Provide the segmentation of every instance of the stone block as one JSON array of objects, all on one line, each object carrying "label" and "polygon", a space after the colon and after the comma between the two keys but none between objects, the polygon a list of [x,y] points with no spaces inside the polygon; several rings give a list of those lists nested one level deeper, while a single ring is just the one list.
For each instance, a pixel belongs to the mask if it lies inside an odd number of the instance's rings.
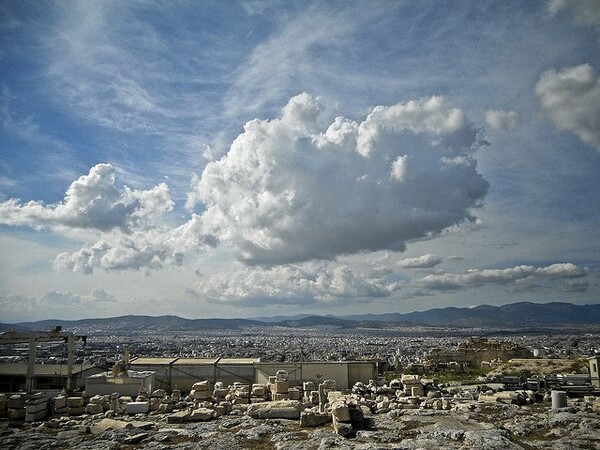
[{"label": "stone block", "polygon": [[105,396],[99,395],[95,395],[89,399],[89,403],[94,404],[103,404],[108,399],[105,399]]},{"label": "stone block", "polygon": [[87,414],[98,414],[104,412],[102,404],[93,403],[89,403],[86,407],[85,410]]},{"label": "stone block", "polygon": [[289,387],[289,381],[285,380],[276,380],[274,384],[273,383],[273,388],[272,392],[275,394],[283,394],[288,393]]},{"label": "stone block", "polygon": [[340,391],[334,391],[328,391],[327,394],[327,400],[330,404],[336,401],[341,400],[343,401],[345,397],[344,396]]},{"label": "stone block", "polygon": [[213,389],[212,384],[210,381],[206,380],[204,381],[193,383],[192,390],[201,391],[210,391]]},{"label": "stone block", "polygon": [[189,421],[190,413],[190,411],[184,410],[169,415],[168,417],[167,415],[167,423],[184,423]]},{"label": "stone block", "polygon": [[234,388],[236,392],[244,394],[248,394],[251,393],[251,385],[247,384],[243,384],[239,383],[235,382],[237,383],[234,383]]},{"label": "stone block", "polygon": [[301,396],[301,392],[297,389],[295,388],[290,388],[288,392],[290,400],[300,400]]},{"label": "stone block", "polygon": [[45,409],[36,412],[30,413],[32,412],[26,412],[25,419],[26,422],[33,422],[43,420],[47,415],[48,414],[47,409],[43,408]]},{"label": "stone block", "polygon": [[174,409],[175,405],[174,403],[161,403],[158,407],[158,411],[162,413],[171,413],[175,408]]},{"label": "stone block", "polygon": [[14,409],[20,409],[25,407],[25,401],[24,397],[18,394],[17,394],[10,396],[7,403],[7,408]]},{"label": "stone block", "polygon": [[403,374],[401,377],[400,381],[402,384],[413,383],[413,384],[419,382],[420,384],[420,379],[419,375],[407,374]]},{"label": "stone block", "polygon": [[337,401],[331,404],[331,412],[333,419],[342,422],[350,422],[350,415],[348,406],[345,402],[341,401]]},{"label": "stone block", "polygon": [[214,389],[213,394],[214,397],[217,398],[225,398],[229,393],[229,389],[225,388],[221,388],[219,389]]},{"label": "stone block", "polygon": [[285,370],[278,370],[276,373],[276,381],[287,381],[288,379],[288,372]]},{"label": "stone block", "polygon": [[302,406],[299,401],[287,400],[281,400],[283,401],[264,402],[252,404],[247,408],[247,415],[255,419],[266,419],[270,418],[277,419],[299,419]]},{"label": "stone block", "polygon": [[83,406],[79,407],[67,407],[68,415],[71,416],[79,416],[85,414],[85,407]]},{"label": "stone block", "polygon": [[414,385],[416,386],[412,386],[411,389],[410,395],[414,397],[419,397],[424,395],[424,390],[422,385]]},{"label": "stone block", "polygon": [[262,384],[254,384],[252,387],[252,395],[258,397],[263,397],[266,393],[266,386]]},{"label": "stone block", "polygon": [[330,422],[332,419],[330,414],[325,413],[321,413],[310,411],[302,411],[300,417],[300,427],[318,427]]},{"label": "stone block", "polygon": [[149,403],[147,402],[129,402],[131,403],[126,403],[124,406],[124,410],[125,414],[129,414],[131,415],[141,413],[147,413],[149,410]]},{"label": "stone block", "polygon": [[84,407],[84,398],[82,397],[68,397],[67,400],[67,407],[70,408],[77,408]]},{"label": "stone block", "polygon": [[151,397],[155,397],[162,398],[166,397],[166,391],[163,389],[157,389],[152,392]]},{"label": "stone block", "polygon": [[208,390],[193,390],[190,392],[190,396],[195,400],[204,400],[209,398],[212,396],[212,392]]},{"label": "stone block", "polygon": [[190,422],[191,421],[207,421],[211,420],[216,417],[215,416],[215,412],[211,409],[205,408],[199,408],[192,411],[189,417]]},{"label": "stone block", "polygon": [[[290,400],[291,398],[290,394],[289,393],[285,393],[281,394],[279,393],[276,393],[272,394],[272,399],[275,401],[286,400]],[[298,399],[293,399],[296,400],[300,400]]]},{"label": "stone block", "polygon": [[44,399],[40,401],[28,401],[26,405],[26,413],[34,414],[37,413],[41,411],[46,411],[47,409],[47,401],[48,400]]}]

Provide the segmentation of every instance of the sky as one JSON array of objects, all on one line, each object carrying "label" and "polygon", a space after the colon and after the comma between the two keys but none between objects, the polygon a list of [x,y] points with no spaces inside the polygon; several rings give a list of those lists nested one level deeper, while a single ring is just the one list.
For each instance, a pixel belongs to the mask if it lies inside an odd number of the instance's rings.
[{"label": "sky", "polygon": [[0,322],[118,316],[123,314],[174,315],[191,318],[405,312],[452,306],[499,305],[523,301],[600,303],[600,2],[595,0],[370,1],[60,1],[0,1]]}]

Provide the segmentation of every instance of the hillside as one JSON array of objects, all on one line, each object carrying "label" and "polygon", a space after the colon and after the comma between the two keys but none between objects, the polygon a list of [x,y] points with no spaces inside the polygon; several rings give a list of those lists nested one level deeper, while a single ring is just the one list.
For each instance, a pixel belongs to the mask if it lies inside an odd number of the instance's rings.
[{"label": "hillside", "polygon": [[473,327],[518,328],[567,325],[600,325],[600,304],[586,305],[576,305],[568,303],[552,303],[542,304],[522,302],[499,306],[483,305],[471,308],[461,308],[453,307],[433,309],[419,312],[357,315],[336,317],[315,315],[301,316],[253,319],[187,319],[171,315],[158,317],[138,315],[130,315],[111,318],[100,318],[76,320],[48,320],[10,324],[0,324],[0,331],[26,329],[48,330],[60,324],[65,329],[85,328],[106,331],[126,331],[131,332],[152,331],[156,332],[218,330],[233,330],[257,326],[266,327],[310,328],[314,327],[359,328],[380,328],[418,325],[473,328]]}]

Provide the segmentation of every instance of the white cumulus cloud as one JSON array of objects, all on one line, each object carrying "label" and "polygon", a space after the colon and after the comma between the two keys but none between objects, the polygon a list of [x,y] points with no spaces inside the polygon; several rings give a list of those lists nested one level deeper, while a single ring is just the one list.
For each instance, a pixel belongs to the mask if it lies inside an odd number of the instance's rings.
[{"label": "white cumulus cloud", "polygon": [[573,67],[569,67],[559,70],[550,70],[543,73],[535,87],[535,91],[541,102],[543,108],[556,126],[560,129],[573,132],[584,142],[594,147],[600,151],[600,79],[594,69],[588,63]]},{"label": "white cumulus cloud", "polygon": [[359,123],[339,117],[326,130],[319,125],[323,105],[305,92],[291,99],[278,118],[271,120],[255,120],[248,122],[225,156],[208,164],[189,196],[188,208],[196,200],[207,207],[201,215],[205,232],[233,247],[239,260],[249,264],[281,264],[382,249],[403,250],[407,240],[433,236],[448,227],[472,218],[472,208],[479,206],[487,191],[488,184],[477,171],[474,153],[480,146],[475,129],[460,109],[450,107],[442,97],[431,97],[374,109],[363,122]]},{"label": "white cumulus cloud", "polygon": [[153,229],[147,229],[128,234],[120,232],[108,234],[94,244],[84,246],[78,251],[71,253],[63,252],[56,256],[54,263],[55,269],[91,274],[97,267],[106,271],[143,270],[157,270],[167,266],[178,266],[182,265],[186,256],[193,252],[200,252],[215,245],[210,236],[204,236],[201,231],[201,227],[197,215],[193,215],[192,219],[183,225],[169,230]]},{"label": "white cumulus cloud", "polygon": [[62,202],[54,205],[49,205],[36,201],[23,202],[13,199],[0,203],[0,223],[11,225],[25,225],[35,227],[63,227],[106,231],[117,229],[128,231],[133,228],[144,227],[157,217],[171,210],[174,204],[170,197],[168,186],[162,183],[149,190],[133,190],[126,186],[120,190],[115,183],[115,170],[111,164],[98,164],[91,169],[89,174],[82,176],[70,185]]},{"label": "white cumulus cloud", "polygon": [[460,109],[450,107],[442,97],[430,97],[386,107],[377,106],[361,124],[338,116],[329,126],[322,126],[323,104],[305,93],[292,97],[276,119],[249,121],[223,158],[208,163],[201,175],[194,177],[186,206],[192,210],[199,202],[204,209],[181,226],[169,229],[155,226],[156,219],[174,209],[168,186],[162,183],[149,190],[138,191],[116,185],[114,168],[109,164],[98,164],[70,186],[63,201],[55,205],[11,200],[0,204],[0,223],[41,227],[93,229],[100,232],[101,238],[75,252],[58,254],[54,268],[91,273],[96,267],[109,271],[159,269],[165,265],[181,265],[186,255],[217,245],[231,247],[239,261],[249,264],[277,265],[321,259],[333,259],[342,255],[381,250],[403,251],[407,240],[434,237],[446,228],[474,219],[472,210],[480,206],[489,186],[477,170],[475,152],[481,145],[474,127]]},{"label": "white cumulus cloud", "polygon": [[205,275],[189,292],[194,295],[214,302],[231,303],[241,303],[245,305],[272,304],[304,304],[312,302],[332,302],[338,299],[380,297],[387,297],[400,288],[399,283],[386,280],[385,274],[374,275],[372,271],[367,273],[359,270],[353,270],[347,264],[309,262],[296,265],[275,266],[265,270],[251,267],[246,267],[236,271]]}]

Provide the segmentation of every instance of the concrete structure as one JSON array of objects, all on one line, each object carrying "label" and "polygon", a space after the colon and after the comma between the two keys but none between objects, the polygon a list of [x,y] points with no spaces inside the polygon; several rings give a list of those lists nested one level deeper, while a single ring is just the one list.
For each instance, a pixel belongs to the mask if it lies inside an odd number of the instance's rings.
[{"label": "concrete structure", "polygon": [[596,355],[588,358],[590,378],[591,378],[591,384],[596,388],[600,388],[600,355]]},{"label": "concrete structure", "polygon": [[[91,364],[74,365],[71,371],[70,383],[68,374],[69,370],[67,364],[36,364],[34,367],[34,374],[31,380],[33,391],[39,391],[50,392],[66,390],[69,383],[71,388],[81,390],[85,389],[86,379],[89,376],[104,372],[106,370]],[[14,392],[25,391],[27,386],[27,381],[28,363],[7,363],[5,364],[0,364],[0,392]]]},{"label": "concrete structure", "polygon": [[154,391],[154,372],[129,370],[126,374],[122,374],[118,376],[112,376],[111,372],[106,372],[88,377],[86,381],[85,396],[90,397],[97,395],[109,395],[117,392],[122,396],[130,396],[135,398],[143,387],[148,392]]},{"label": "concrete structure", "polygon": [[286,363],[261,363],[255,364],[256,372],[256,383],[267,383],[270,376],[276,375],[277,370],[286,370],[288,374],[288,379],[291,386],[299,385],[305,381],[311,381],[318,384],[324,380],[329,379],[335,380],[337,389],[347,389],[353,386],[358,381],[366,382],[377,377],[376,367],[376,363],[372,361],[339,361],[337,362],[308,362]]},{"label": "concrete structure", "polygon": [[67,344],[67,357],[68,361],[67,368],[67,390],[72,390],[71,382],[71,378],[74,362],[74,342],[80,340],[86,342],[87,336],[83,336],[75,335],[71,332],[62,331],[62,327],[58,326],[53,330],[48,332],[40,331],[9,331],[0,334],[0,344],[11,344],[28,343],[29,347],[29,351],[26,378],[26,390],[31,393],[34,389],[35,364],[38,343],[45,342],[62,341]]},{"label": "concrete structure", "polygon": [[226,386],[231,385],[235,382],[246,384],[268,384],[269,377],[276,376],[278,370],[287,370],[290,387],[301,385],[303,381],[313,381],[318,383],[326,379],[335,379],[339,389],[345,389],[349,388],[358,381],[367,381],[377,376],[376,363],[372,361],[309,362],[282,363],[268,362],[261,362],[256,358],[138,358],[130,360],[130,368],[137,370],[155,372],[155,388],[162,388],[169,392],[176,388],[188,393],[194,383],[201,380],[220,381]]},{"label": "concrete structure", "polygon": [[136,370],[155,371],[155,378],[156,388],[161,388],[169,391],[176,389],[189,392],[196,381],[209,380],[213,382],[222,381],[226,386],[238,382],[249,384],[254,383],[255,377],[255,364],[259,363],[259,359],[255,358],[136,358],[130,361],[130,366]]}]

